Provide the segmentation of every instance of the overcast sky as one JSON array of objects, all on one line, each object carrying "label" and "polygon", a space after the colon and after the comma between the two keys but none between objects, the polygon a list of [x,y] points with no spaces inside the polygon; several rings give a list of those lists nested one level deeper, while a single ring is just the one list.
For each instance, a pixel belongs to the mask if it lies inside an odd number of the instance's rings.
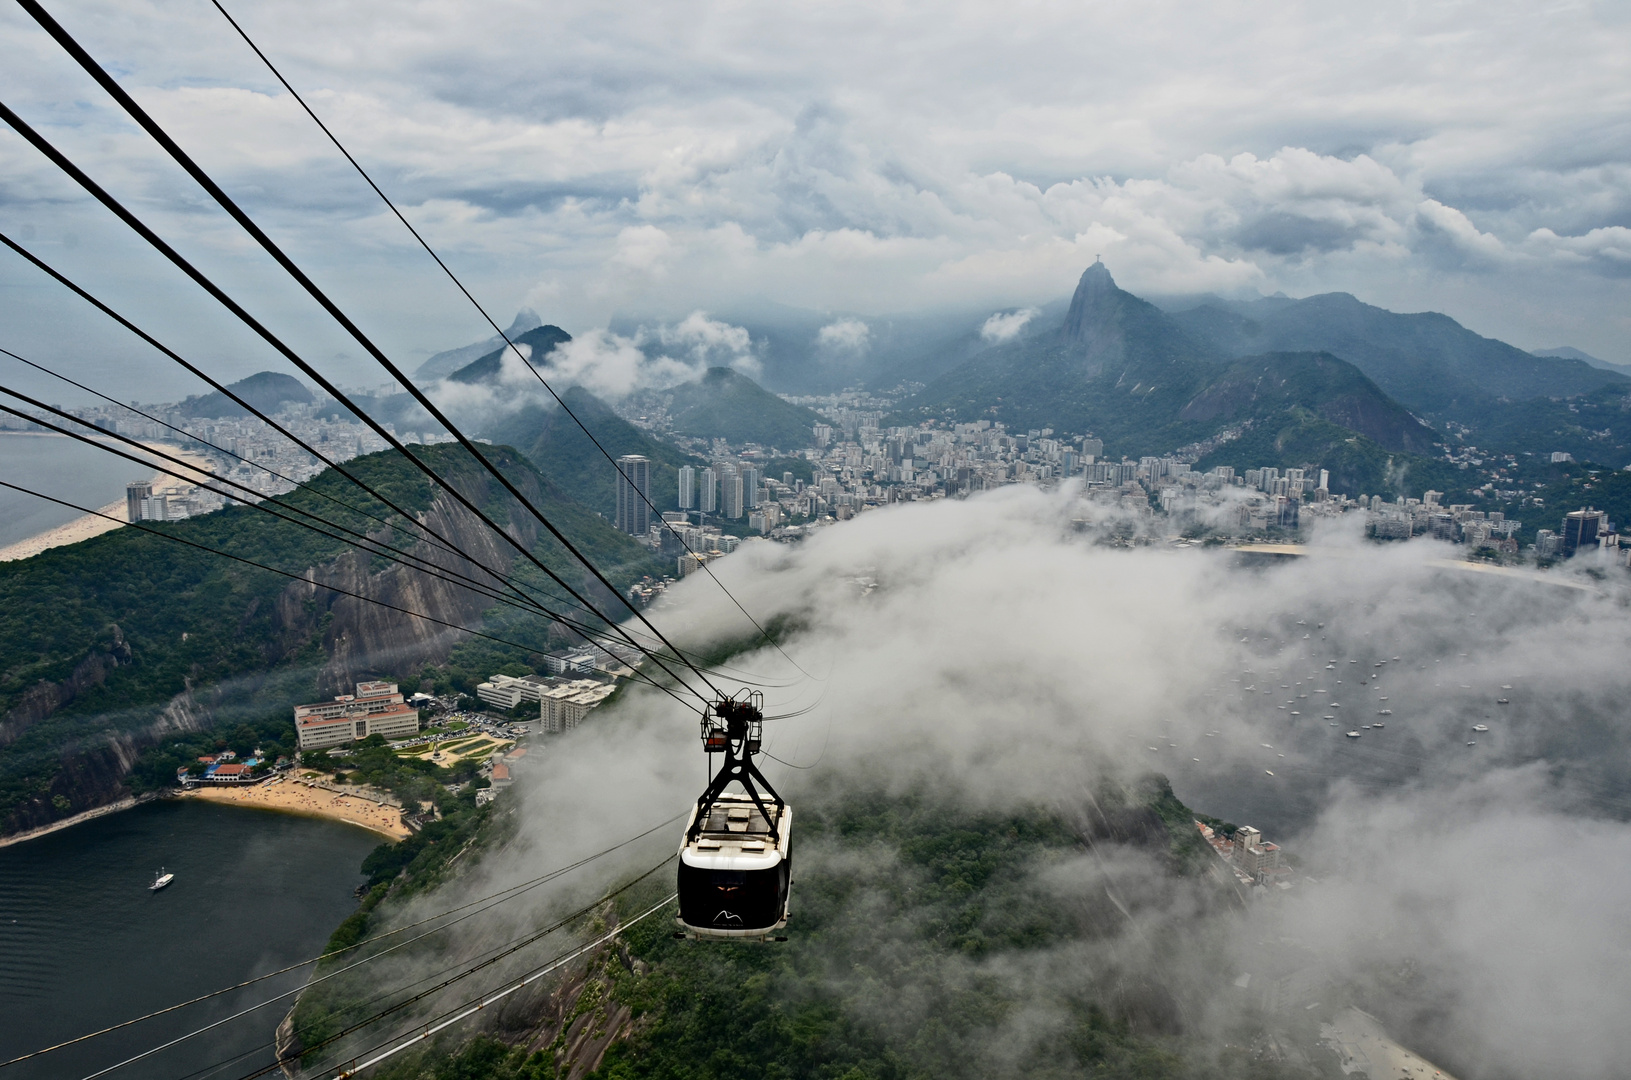
[{"label": "overcast sky", "polygon": [[[1097,253],[1133,292],[1315,293],[1341,289],[1395,310],[1443,310],[1478,331],[1528,348],[1572,344],[1607,359],[1631,363],[1631,5],[1602,3],[1210,4],[766,4],[308,3],[268,0],[233,12],[501,319],[524,303],[576,333],[623,312],[677,315],[761,298],[812,308],[866,313],[1022,305],[1064,296]],[[58,18],[405,363],[482,336],[480,323],[205,0],[51,0]],[[356,347],[325,330],[233,229],[18,9],[0,9],[0,96],[316,355],[337,361]],[[0,134],[0,225],[160,328],[249,371],[265,359],[15,136]],[[7,336],[34,350],[125,349],[8,255],[0,263]]]}]

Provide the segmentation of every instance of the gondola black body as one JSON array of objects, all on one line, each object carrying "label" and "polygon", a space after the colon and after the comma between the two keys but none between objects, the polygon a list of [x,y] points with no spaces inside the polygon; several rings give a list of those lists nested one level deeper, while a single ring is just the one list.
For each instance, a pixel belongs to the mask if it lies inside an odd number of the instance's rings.
[{"label": "gondola black body", "polygon": [[[726,698],[713,705],[701,724],[705,750],[724,753],[725,761],[691,813],[680,848],[678,874],[679,913],[676,922],[684,936],[701,939],[761,941],[774,938],[787,924],[789,914],[791,809],[771,787],[751,759],[760,747],[762,715],[758,693],[741,702]],[[742,790],[726,791],[734,781]]]}]

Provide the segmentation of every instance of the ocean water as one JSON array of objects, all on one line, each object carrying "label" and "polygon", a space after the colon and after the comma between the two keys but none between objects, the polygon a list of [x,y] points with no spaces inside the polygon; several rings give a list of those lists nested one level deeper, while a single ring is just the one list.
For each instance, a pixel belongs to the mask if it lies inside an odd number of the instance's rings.
[{"label": "ocean water", "polygon": [[[294,963],[320,953],[332,930],[355,909],[360,862],[381,839],[352,825],[183,800],[148,804],[0,850],[0,1062]],[[7,1080],[84,1077],[145,1050],[304,984],[309,967],[3,1070]],[[242,1076],[272,1062],[271,1038],[293,999],[285,999],[111,1074],[123,1080]],[[153,894],[147,888],[161,866],[177,874],[169,888]]]},{"label": "ocean water", "polygon": [[[61,498],[93,510],[122,499],[129,481],[150,478],[153,472],[101,449],[63,436],[14,433],[0,433],[0,480]],[[0,486],[0,547],[16,543],[82,516],[81,512]]]}]

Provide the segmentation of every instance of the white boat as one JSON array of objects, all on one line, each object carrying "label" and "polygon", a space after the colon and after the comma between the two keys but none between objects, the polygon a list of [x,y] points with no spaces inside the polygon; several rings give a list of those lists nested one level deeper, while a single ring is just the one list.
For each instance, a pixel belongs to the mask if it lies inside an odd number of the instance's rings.
[{"label": "white boat", "polygon": [[1361,738],[1361,733],[1358,731],[1350,731],[1346,732],[1346,737],[1356,739]]},{"label": "white boat", "polygon": [[1382,709],[1378,711],[1378,715],[1385,716],[1392,715],[1392,709]]},{"label": "white boat", "polygon": [[1477,724],[1472,727],[1472,731],[1481,733],[1489,731],[1489,726],[1482,724]]},{"label": "white boat", "polygon": [[174,873],[166,871],[162,869],[150,886],[150,891],[158,891],[166,887],[171,884],[175,877]]}]

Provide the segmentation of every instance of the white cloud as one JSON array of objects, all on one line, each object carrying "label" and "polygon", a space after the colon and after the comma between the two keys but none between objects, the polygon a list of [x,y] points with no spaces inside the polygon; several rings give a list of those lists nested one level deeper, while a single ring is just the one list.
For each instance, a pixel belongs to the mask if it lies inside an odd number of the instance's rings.
[{"label": "white cloud", "polygon": [[[1483,332],[1549,344],[1566,338],[1609,358],[1631,358],[1631,319],[1622,230],[1631,206],[1631,122],[1619,90],[1631,25],[1586,6],[1545,9],[1506,0],[1474,10],[1388,3],[1362,10],[1314,5],[1278,14],[1171,2],[1135,9],[1033,5],[1008,13],[965,4],[931,14],[907,6],[838,4],[781,13],[705,4],[705,15],[569,4],[546,15],[510,1],[475,13],[444,2],[403,9],[283,0],[244,14],[251,32],[483,298],[502,308],[548,296],[553,322],[602,326],[615,311],[681,313],[757,296],[803,307],[879,314],[922,306],[1026,307],[1066,293],[1083,266],[1101,253],[1127,287],[1148,292],[1346,289],[1391,307],[1445,309]],[[62,16],[150,108],[325,281],[346,282],[342,298],[399,351],[458,344],[469,311],[212,11],[87,1]],[[157,225],[232,268],[260,266],[238,236],[69,68],[21,12],[0,14],[0,93],[121,194],[139,199]],[[106,240],[118,232],[28,152],[17,152],[2,179],[11,210],[55,236],[72,232],[104,252],[94,284],[146,283],[146,258]],[[67,312],[31,304],[18,314],[43,340]],[[537,71],[533,43],[548,38],[551,70]]]},{"label": "white cloud", "polygon": [[857,319],[849,318],[836,321],[823,326],[819,330],[817,336],[818,347],[827,352],[833,353],[864,354],[871,346],[871,330],[867,323]]},{"label": "white cloud", "polygon": [[1023,329],[1039,312],[1037,308],[1025,308],[1018,311],[1005,313],[1001,312],[992,314],[981,327],[981,337],[987,341],[1000,342],[1010,340],[1019,334]]},{"label": "white cloud", "polygon": [[675,326],[662,325],[654,331],[645,331],[643,337],[657,341],[664,350],[677,350],[687,357],[697,376],[707,367],[726,366],[755,378],[761,374],[762,364],[756,354],[749,333],[745,328],[710,318],[706,313],[696,310]]}]

